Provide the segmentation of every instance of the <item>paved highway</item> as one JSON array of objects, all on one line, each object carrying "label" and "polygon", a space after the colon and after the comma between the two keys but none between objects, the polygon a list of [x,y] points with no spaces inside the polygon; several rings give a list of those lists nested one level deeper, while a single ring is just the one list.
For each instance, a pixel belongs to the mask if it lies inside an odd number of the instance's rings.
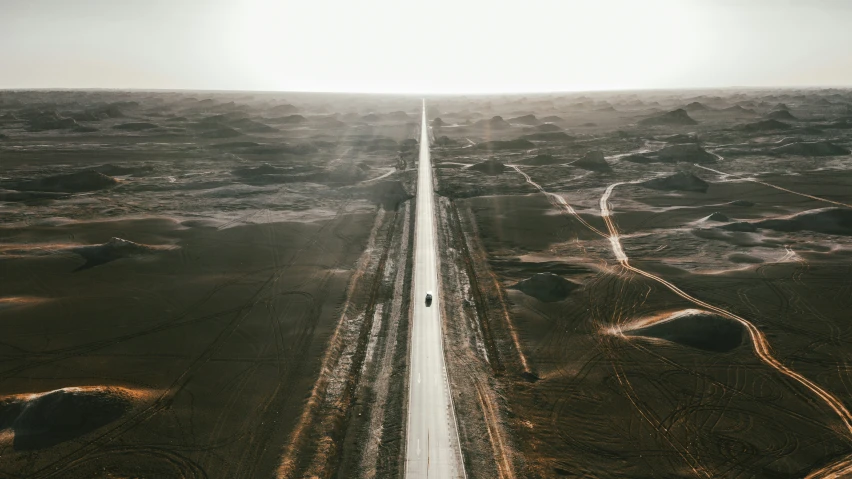
[{"label": "paved highway", "polygon": [[[428,129],[424,99],[422,116],[416,206],[413,299],[413,319],[411,339],[408,418],[405,478],[465,478],[462,462],[455,420],[445,366],[442,337],[441,307],[442,295],[439,291],[432,175]],[[427,306],[425,299],[427,291],[433,292],[433,302]]]}]

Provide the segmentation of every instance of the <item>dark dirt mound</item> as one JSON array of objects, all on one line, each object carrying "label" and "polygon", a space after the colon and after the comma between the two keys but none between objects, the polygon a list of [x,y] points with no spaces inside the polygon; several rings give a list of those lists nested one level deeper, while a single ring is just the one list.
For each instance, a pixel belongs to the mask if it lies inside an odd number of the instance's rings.
[{"label": "dark dirt mound", "polygon": [[536,166],[550,165],[564,163],[564,159],[557,158],[549,154],[540,154],[530,158],[522,161],[524,164]]},{"label": "dark dirt mound", "polygon": [[491,159],[475,164],[469,168],[472,170],[477,171],[492,175],[496,175],[504,172],[507,168],[503,163],[498,160],[494,159]]},{"label": "dark dirt mound", "polygon": [[668,191],[688,191],[705,193],[710,185],[691,173],[682,171],[670,176],[658,178],[639,183],[639,185],[652,189]]},{"label": "dark dirt mound", "polygon": [[562,131],[562,128],[552,123],[544,123],[539,125],[534,128],[534,131],[541,132],[557,132]]},{"label": "dark dirt mound", "polygon": [[572,163],[572,166],[594,171],[612,171],[612,169],[606,161],[602,152],[595,150],[586,153],[583,158]]},{"label": "dark dirt mound", "polygon": [[499,140],[489,141],[477,144],[475,148],[493,151],[502,150],[525,149],[530,149],[536,147],[533,143],[526,139],[522,138],[511,140]]},{"label": "dark dirt mound", "polygon": [[506,129],[511,128],[511,125],[507,122],[500,116],[495,116],[488,120],[480,120],[475,122],[473,126],[479,128],[483,128],[495,130]]},{"label": "dark dirt mound", "polygon": [[282,105],[277,105],[269,109],[269,111],[275,114],[288,115],[297,113],[301,110],[295,106],[290,104],[280,104]]},{"label": "dark dirt mound", "polygon": [[789,106],[784,103],[778,103],[775,107],[774,109],[777,110],[789,110]]},{"label": "dark dirt mound", "polygon": [[529,114],[525,115],[519,117],[513,118],[509,120],[509,123],[513,123],[533,126],[541,123],[533,114]]},{"label": "dark dirt mound", "polygon": [[553,115],[539,119],[543,122],[548,123],[554,123],[564,121],[561,117]]},{"label": "dark dirt mound", "polygon": [[74,173],[51,176],[18,184],[16,189],[24,191],[42,191],[71,193],[93,191],[108,188],[117,185],[119,182],[113,178],[93,170],[86,170]]},{"label": "dark dirt mound", "polygon": [[158,125],[152,123],[146,122],[131,122],[113,126],[113,129],[132,131],[141,131],[146,130],[153,129],[158,127]]},{"label": "dark dirt mound", "polygon": [[760,228],[786,232],[809,231],[826,234],[852,236],[852,210],[845,208],[826,208],[808,211],[786,218],[765,220],[755,223]]},{"label": "dark dirt mound", "polygon": [[267,119],[268,122],[278,124],[301,124],[306,122],[307,120],[304,116],[296,114],[292,115],[276,118]]},{"label": "dark dirt mound", "polygon": [[665,147],[656,153],[661,161],[672,162],[684,161],[694,163],[712,163],[717,161],[716,156],[708,152],[698,144],[677,144]]},{"label": "dark dirt mound", "polygon": [[771,119],[780,120],[797,120],[797,118],[793,115],[786,109],[776,110],[771,112],[767,114],[767,118]]},{"label": "dark dirt mound", "polygon": [[598,126],[597,123],[591,122],[588,122],[584,123],[580,126],[587,127],[594,127]]},{"label": "dark dirt mound", "polygon": [[153,254],[156,250],[152,247],[115,237],[113,237],[108,242],[101,245],[85,246],[70,249],[84,258],[87,262],[78,268],[78,270],[84,270],[122,258],[143,256]]},{"label": "dark dirt mound", "polygon": [[99,129],[95,127],[87,126],[80,126],[78,127],[73,129],[74,132],[83,133],[89,133],[99,131]]},{"label": "dark dirt mound", "polygon": [[369,122],[374,122],[379,121],[381,120],[381,116],[377,114],[373,113],[371,113],[361,117],[361,120]]},{"label": "dark dirt mound", "polygon": [[524,135],[520,138],[527,140],[548,141],[570,141],[576,138],[572,136],[563,131],[556,131],[554,132],[543,132],[535,133]]},{"label": "dark dirt mound", "polygon": [[687,111],[705,111],[709,109],[708,107],[701,103],[696,101],[695,101],[683,107]]},{"label": "dark dirt mound", "polygon": [[839,146],[829,142],[797,142],[774,148],[770,151],[777,154],[782,154],[804,156],[840,156],[850,154],[850,150],[844,147]]},{"label": "dark dirt mound", "polygon": [[39,395],[31,399],[16,399],[0,400],[0,429],[10,429],[14,432],[13,448],[18,451],[37,450],[49,447],[83,435],[117,419],[131,409],[130,399],[107,389],[86,389],[66,388]]},{"label": "dark dirt mound", "polygon": [[439,116],[432,121],[432,126],[437,128],[445,126],[446,124]]},{"label": "dark dirt mound", "polygon": [[724,222],[729,221],[729,220],[728,216],[720,212],[714,212],[714,213],[708,216],[707,219],[711,221]]},{"label": "dark dirt mound", "polygon": [[735,200],[728,203],[735,206],[746,207],[750,207],[755,205],[755,203],[751,201],[747,200]]},{"label": "dark dirt mound", "polygon": [[766,131],[787,130],[791,128],[791,125],[782,122],[775,119],[770,119],[761,121],[744,124],[739,127],[742,131],[751,132]]},{"label": "dark dirt mound", "polygon": [[687,111],[683,109],[678,109],[672,111],[656,115],[639,121],[639,125],[695,125],[698,123],[688,115]]},{"label": "dark dirt mound", "polygon": [[625,335],[649,337],[661,339],[702,350],[716,352],[728,352],[742,345],[745,334],[745,328],[739,323],[708,312],[698,311],[689,311],[672,316],[671,318],[649,326],[625,332]]},{"label": "dark dirt mound", "polygon": [[124,166],[109,164],[104,164],[91,169],[102,174],[110,176],[115,176],[134,175],[150,173],[154,171],[154,167],[149,165],[137,166]]},{"label": "dark dirt mound", "polygon": [[19,121],[19,119],[14,113],[10,112],[0,116],[0,121],[5,121],[14,122]]},{"label": "dark dirt mound", "polygon": [[719,110],[720,112],[728,114],[743,116],[755,116],[756,114],[755,110],[744,108],[739,105],[730,107]]},{"label": "dark dirt mound", "polygon": [[537,273],[531,277],[519,282],[509,288],[518,290],[543,302],[554,302],[563,300],[572,292],[580,286],[553,273]]}]

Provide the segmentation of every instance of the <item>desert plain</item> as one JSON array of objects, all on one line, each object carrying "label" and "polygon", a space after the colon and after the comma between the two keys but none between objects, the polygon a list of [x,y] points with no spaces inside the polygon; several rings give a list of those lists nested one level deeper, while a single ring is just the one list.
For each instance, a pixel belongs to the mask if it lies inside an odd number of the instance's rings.
[{"label": "desert plain", "polygon": [[[421,101],[419,96],[230,92],[0,91],[0,478],[109,478],[404,477],[411,310],[412,269]],[[852,472],[852,317],[852,91],[840,89],[725,89],[470,96],[427,96],[445,356],[464,467],[468,477],[533,478],[704,477],[769,478],[841,477]]]}]

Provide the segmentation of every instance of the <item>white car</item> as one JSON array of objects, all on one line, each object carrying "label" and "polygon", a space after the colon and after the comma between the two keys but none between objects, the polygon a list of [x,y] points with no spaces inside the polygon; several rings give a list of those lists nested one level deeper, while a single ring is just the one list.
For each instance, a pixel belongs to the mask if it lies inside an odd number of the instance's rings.
[{"label": "white car", "polygon": [[428,307],[431,303],[433,298],[433,295],[431,291],[427,291],[426,296],[426,304]]}]

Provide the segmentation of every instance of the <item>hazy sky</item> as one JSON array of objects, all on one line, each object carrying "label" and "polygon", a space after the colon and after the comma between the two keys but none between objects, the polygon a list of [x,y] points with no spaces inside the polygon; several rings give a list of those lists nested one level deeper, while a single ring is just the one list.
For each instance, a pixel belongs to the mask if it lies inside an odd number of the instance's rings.
[{"label": "hazy sky", "polygon": [[852,86],[852,0],[437,0],[147,0],[0,0],[0,88],[99,88],[420,92],[514,92],[743,86]]}]

